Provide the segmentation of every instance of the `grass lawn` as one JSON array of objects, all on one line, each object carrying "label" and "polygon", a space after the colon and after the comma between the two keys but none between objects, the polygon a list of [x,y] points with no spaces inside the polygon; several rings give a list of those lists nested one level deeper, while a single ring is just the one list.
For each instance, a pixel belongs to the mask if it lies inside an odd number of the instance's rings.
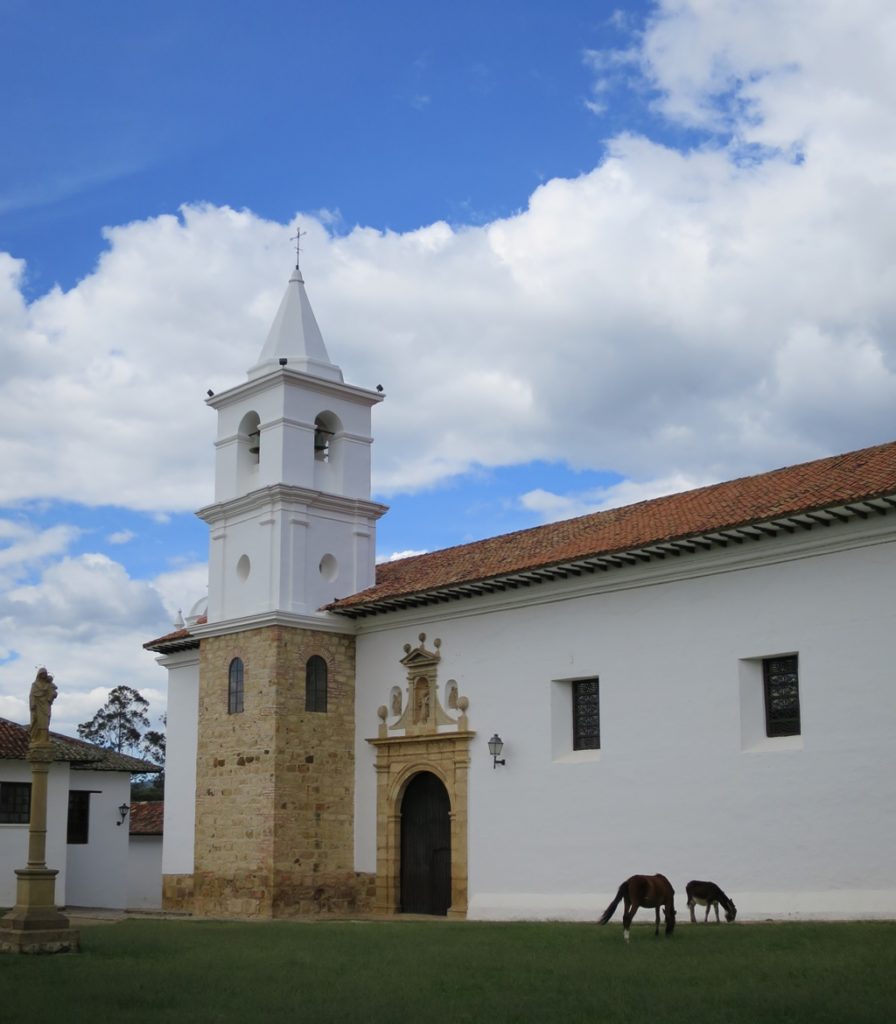
[{"label": "grass lawn", "polygon": [[402,921],[236,923],[164,920],[129,920],[115,924],[84,927],[80,955],[34,956],[0,955],[0,1020],[9,1024],[159,1022],[359,1021],[365,1024],[404,1022],[610,1022],[655,1021],[659,1024],[830,1022],[856,1024],[896,1020],[896,923],[681,925],[671,939],[653,938],[653,924],[635,924],[626,947],[619,922],[608,925]]}]

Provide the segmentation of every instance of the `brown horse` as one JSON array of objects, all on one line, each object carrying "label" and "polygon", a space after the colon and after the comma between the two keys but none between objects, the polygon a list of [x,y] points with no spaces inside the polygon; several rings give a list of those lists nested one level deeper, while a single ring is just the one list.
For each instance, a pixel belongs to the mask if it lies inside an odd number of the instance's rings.
[{"label": "brown horse", "polygon": [[665,932],[667,937],[671,935],[675,926],[674,889],[666,877],[661,874],[649,875],[633,875],[621,884],[614,900],[605,911],[600,919],[599,924],[604,925],[608,923],[620,902],[624,899],[624,909],[623,924],[625,941],[629,941],[631,923],[639,907],[656,908],[656,924],[655,935],[659,936],[660,907],[664,909],[666,925]]},{"label": "brown horse", "polygon": [[704,905],[706,909],[704,923],[708,923],[708,917],[711,907],[715,912],[716,923],[720,923],[718,905],[721,904],[725,912],[726,922],[733,922],[736,916],[737,909],[734,903],[721,889],[717,884],[711,882],[692,880],[686,886],[687,901],[691,922],[696,923],[694,908],[695,904]]}]

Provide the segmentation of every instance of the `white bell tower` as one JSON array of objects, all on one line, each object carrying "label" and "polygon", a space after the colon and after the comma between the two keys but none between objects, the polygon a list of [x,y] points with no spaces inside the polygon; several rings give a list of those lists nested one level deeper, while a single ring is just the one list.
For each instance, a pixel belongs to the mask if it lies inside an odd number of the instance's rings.
[{"label": "white bell tower", "polygon": [[383,394],[345,384],[341,370],[330,359],[312,310],[298,262],[257,362],[248,372],[246,382],[207,399],[218,415],[214,503],[197,512],[210,528],[208,623],[237,622],[247,625],[326,618],[320,607],[337,598],[357,592],[374,584],[375,523],[387,508],[370,500],[371,460],[371,410]]}]

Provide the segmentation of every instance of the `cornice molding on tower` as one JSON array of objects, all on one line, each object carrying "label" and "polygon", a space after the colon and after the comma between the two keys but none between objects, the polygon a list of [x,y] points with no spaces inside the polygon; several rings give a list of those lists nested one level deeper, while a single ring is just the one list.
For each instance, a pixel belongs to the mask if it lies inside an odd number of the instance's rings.
[{"label": "cornice molding on tower", "polygon": [[385,393],[372,390],[353,385],[322,379],[306,373],[286,367],[277,367],[265,375],[252,379],[206,398],[206,405],[217,410],[247,398],[262,394],[282,385],[297,386],[326,395],[345,396],[363,399],[370,407],[385,399]]},{"label": "cornice molding on tower", "polygon": [[358,627],[345,617],[326,612],[314,613],[305,615],[280,611],[272,611],[218,621],[191,627],[190,631],[191,637],[199,640],[216,636],[276,626],[306,629],[345,635],[354,635]]},{"label": "cornice molding on tower", "polygon": [[378,519],[388,511],[388,506],[374,502],[286,484],[273,484],[229,500],[205,506],[197,511],[196,515],[212,526],[231,516],[240,516],[277,505],[294,512],[321,511],[335,512],[351,518]]}]

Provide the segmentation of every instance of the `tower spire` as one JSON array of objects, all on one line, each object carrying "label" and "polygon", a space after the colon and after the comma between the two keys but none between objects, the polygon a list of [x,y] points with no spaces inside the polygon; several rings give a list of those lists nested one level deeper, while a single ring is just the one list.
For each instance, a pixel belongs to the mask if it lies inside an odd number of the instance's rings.
[{"label": "tower spire", "polygon": [[305,290],[305,285],[299,265],[302,239],[307,233],[297,226],[296,235],[291,237],[296,249],[296,266],[290,278],[283,298],[257,362],[248,372],[249,380],[254,379],[283,366],[323,379],[343,383],[342,370],[331,361]]}]

